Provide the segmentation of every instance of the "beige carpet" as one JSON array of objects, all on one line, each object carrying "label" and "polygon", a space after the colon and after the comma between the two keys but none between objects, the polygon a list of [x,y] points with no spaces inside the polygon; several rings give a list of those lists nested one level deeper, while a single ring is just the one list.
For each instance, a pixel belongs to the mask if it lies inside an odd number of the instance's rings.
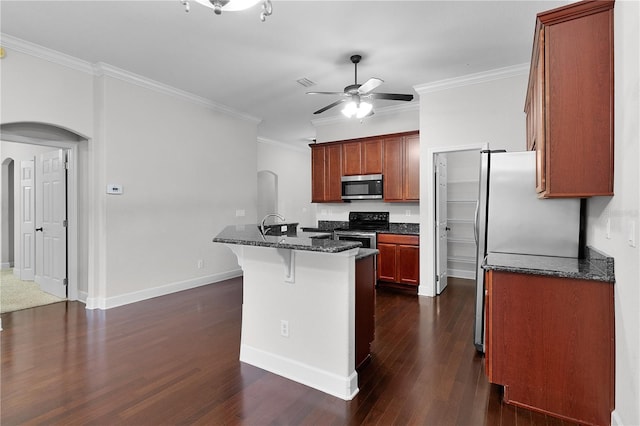
[{"label": "beige carpet", "polygon": [[13,275],[13,269],[3,269],[0,274],[0,313],[11,312],[34,307],[59,302],[65,300],[41,291],[38,285],[32,281],[22,281]]}]

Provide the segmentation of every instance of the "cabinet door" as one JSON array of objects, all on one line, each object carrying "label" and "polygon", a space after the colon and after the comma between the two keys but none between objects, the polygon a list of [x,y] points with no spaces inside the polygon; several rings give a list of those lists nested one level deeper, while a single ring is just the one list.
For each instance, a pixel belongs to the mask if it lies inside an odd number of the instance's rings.
[{"label": "cabinet door", "polygon": [[403,201],[403,137],[393,137],[384,139],[383,146],[383,193],[384,201]]},{"label": "cabinet door", "polygon": [[378,260],[377,276],[379,280],[383,281],[396,282],[396,244],[386,243],[378,243],[377,248],[379,251],[377,262]]},{"label": "cabinet door", "polygon": [[404,172],[403,199],[409,201],[418,201],[420,197],[419,190],[419,159],[420,155],[419,142],[419,135],[412,135],[406,137],[404,141]]},{"label": "cabinet door", "polygon": [[598,1],[594,2],[579,2],[563,10],[564,16],[558,16],[558,12],[549,11],[548,15],[543,14],[537,15],[543,24],[544,38],[544,97],[546,101],[543,120],[545,127],[545,152],[539,156],[546,163],[540,166],[546,180],[540,188],[543,197],[585,197],[597,195],[613,195],[614,126],[613,121],[614,64],[613,59],[613,2]]},{"label": "cabinet door", "polygon": [[325,202],[325,147],[321,146],[312,146],[311,149],[312,165],[311,163],[312,174],[311,178],[312,182],[312,202]]},{"label": "cabinet door", "polygon": [[351,142],[342,144],[343,166],[342,173],[344,176],[357,175],[363,174],[361,160],[362,162],[361,143],[359,142]]},{"label": "cabinet door", "polygon": [[383,164],[382,139],[378,138],[376,139],[366,140],[361,143],[362,159],[362,174],[382,174]]},{"label": "cabinet door", "polygon": [[341,184],[342,162],[342,145],[330,145],[326,147],[325,164],[325,201],[330,202],[342,202],[341,195]]},{"label": "cabinet door", "polygon": [[404,284],[408,284],[416,286],[419,285],[419,247],[412,245],[398,245],[396,248],[397,282]]}]

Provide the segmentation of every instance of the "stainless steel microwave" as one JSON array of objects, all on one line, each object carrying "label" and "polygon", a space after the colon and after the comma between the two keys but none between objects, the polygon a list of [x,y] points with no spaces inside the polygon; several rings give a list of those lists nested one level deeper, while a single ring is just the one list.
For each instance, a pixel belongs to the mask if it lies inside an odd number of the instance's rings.
[{"label": "stainless steel microwave", "polygon": [[342,192],[342,200],[362,200],[383,199],[383,178],[382,174],[372,174],[370,175],[342,176],[341,180]]}]

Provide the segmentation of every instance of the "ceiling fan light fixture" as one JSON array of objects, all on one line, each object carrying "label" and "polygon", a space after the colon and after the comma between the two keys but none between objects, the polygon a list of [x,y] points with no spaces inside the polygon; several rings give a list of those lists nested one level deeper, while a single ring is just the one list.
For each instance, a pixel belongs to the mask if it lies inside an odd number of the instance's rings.
[{"label": "ceiling fan light fixture", "polygon": [[195,0],[199,3],[210,8],[217,9],[224,11],[238,11],[247,9],[257,4],[261,0]]},{"label": "ceiling fan light fixture", "polygon": [[348,119],[354,116],[357,118],[363,118],[370,114],[372,110],[373,106],[370,102],[360,102],[358,106],[355,101],[349,101],[342,110],[342,112]]},{"label": "ceiling fan light fixture", "polygon": [[[235,11],[240,11],[248,9],[259,3],[262,3],[262,11],[259,18],[264,22],[266,17],[272,15],[272,9],[271,0],[194,0],[198,3],[214,10],[216,15],[220,15],[224,11],[230,12]],[[184,7],[186,12],[190,12],[189,0],[180,0]]]}]

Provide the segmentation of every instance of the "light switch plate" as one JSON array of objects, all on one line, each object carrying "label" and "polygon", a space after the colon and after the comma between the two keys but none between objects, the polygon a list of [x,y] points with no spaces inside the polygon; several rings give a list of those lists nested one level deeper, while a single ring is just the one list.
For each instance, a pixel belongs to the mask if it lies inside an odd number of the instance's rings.
[{"label": "light switch plate", "polygon": [[107,187],[107,191],[106,189],[107,194],[112,194],[119,195],[123,194],[123,186],[119,184],[108,184]]}]

